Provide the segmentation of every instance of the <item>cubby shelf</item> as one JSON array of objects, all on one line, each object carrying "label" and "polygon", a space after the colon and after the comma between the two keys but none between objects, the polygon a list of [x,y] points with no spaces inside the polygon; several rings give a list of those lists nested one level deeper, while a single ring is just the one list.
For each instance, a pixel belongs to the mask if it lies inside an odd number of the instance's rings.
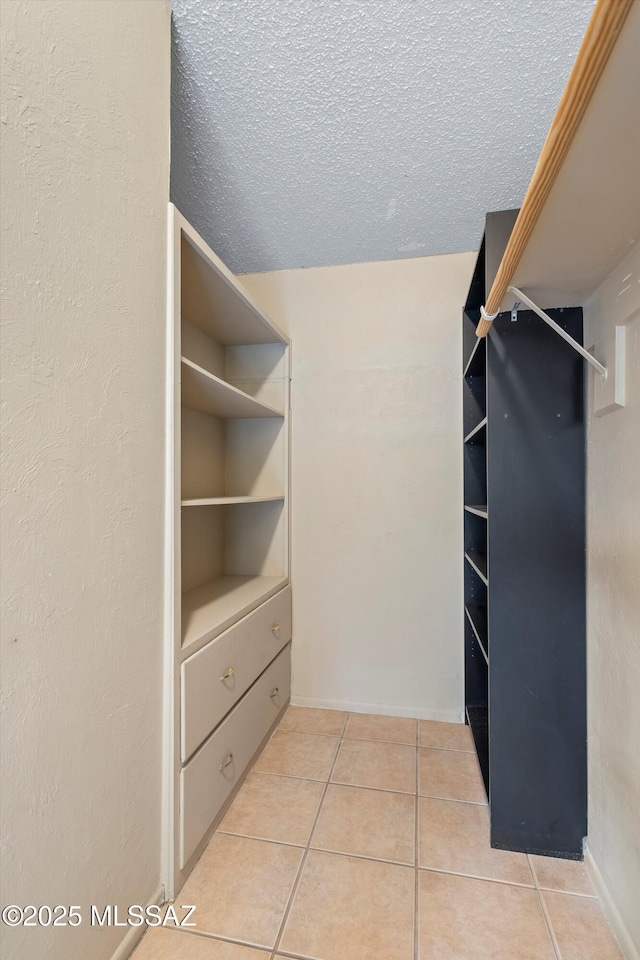
[{"label": "cubby shelf", "polygon": [[467,443],[473,440],[477,442],[480,439],[479,434],[486,428],[487,422],[487,418],[486,416],[464,437],[464,442]]},{"label": "cubby shelf", "polygon": [[241,283],[201,240],[189,232],[183,232],[181,257],[182,287],[182,305],[185,315],[204,330],[217,342],[226,346],[235,345],[267,344],[282,340],[282,334],[268,316],[253,302]]},{"label": "cubby shelf", "polygon": [[285,499],[284,495],[272,495],[268,496],[230,496],[211,498],[201,498],[181,500],[181,507],[204,506],[220,506],[242,504],[283,501]]},{"label": "cubby shelf", "polygon": [[289,581],[287,576],[224,576],[182,593],[182,659],[186,658],[280,590]]},{"label": "cubby shelf", "polygon": [[259,401],[204,369],[183,356],[181,360],[182,372],[182,403],[188,407],[224,419],[249,419],[283,417],[283,412]]},{"label": "cubby shelf", "polygon": [[464,369],[463,377],[476,377],[485,375],[486,357],[486,339],[476,338],[471,354]]},{"label": "cubby shelf", "polygon": [[487,564],[487,556],[475,550],[467,550],[465,553],[465,558],[467,561],[486,585],[488,585]]},{"label": "cubby shelf", "polygon": [[480,517],[487,519],[488,517],[487,505],[471,505],[465,504],[464,507],[465,511]]},{"label": "cubby shelf", "polygon": [[487,611],[486,607],[474,605],[465,605],[465,612],[485,659],[488,664],[488,639],[487,616]]}]

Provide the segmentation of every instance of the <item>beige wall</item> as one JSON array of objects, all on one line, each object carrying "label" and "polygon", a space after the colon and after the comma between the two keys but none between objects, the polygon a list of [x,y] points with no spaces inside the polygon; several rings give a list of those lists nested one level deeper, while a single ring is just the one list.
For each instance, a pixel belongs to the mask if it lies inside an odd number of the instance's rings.
[{"label": "beige wall", "polygon": [[294,607],[293,695],[295,703],[450,720],[461,720],[463,706],[462,605],[461,310],[476,256],[458,255],[250,275],[242,278],[259,302],[292,335],[292,567]]},{"label": "beige wall", "polygon": [[80,904],[86,916],[79,929],[2,930],[4,957],[23,960],[100,960],[112,956],[125,931],[90,929],[87,905],[144,903],[154,896],[160,881],[161,715],[165,270],[165,246],[169,169],[170,14],[166,0],[57,0],[17,2],[2,2],[2,108],[3,438],[2,840],[3,904]]},{"label": "beige wall", "polygon": [[627,394],[625,407],[600,417],[590,416],[588,439],[588,603],[589,849],[616,910],[636,951],[640,954],[640,911],[637,904],[640,887],[640,320],[640,243],[585,304],[585,344],[595,343],[621,323],[626,325],[626,362]]}]

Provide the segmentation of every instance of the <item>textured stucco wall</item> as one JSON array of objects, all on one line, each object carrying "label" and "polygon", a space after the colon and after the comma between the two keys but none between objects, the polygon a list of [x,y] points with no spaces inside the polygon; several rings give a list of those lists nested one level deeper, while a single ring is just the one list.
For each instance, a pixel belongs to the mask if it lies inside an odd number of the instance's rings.
[{"label": "textured stucco wall", "polygon": [[2,607],[2,903],[78,904],[86,915],[80,928],[2,929],[3,959],[14,960],[101,960],[111,957],[125,930],[90,928],[87,905],[147,903],[160,883],[161,715],[165,277],[169,155],[170,11],[166,0],[56,0],[2,3],[2,402]]},{"label": "textured stucco wall", "polygon": [[615,906],[640,956],[640,911],[637,904],[640,887],[640,645],[640,242],[584,305],[585,344],[596,343],[619,325],[626,325],[626,406],[598,418],[590,415],[588,439],[588,670],[589,848]]},{"label": "textured stucco wall", "polygon": [[463,716],[462,508],[462,413],[461,312],[476,254],[457,255],[249,275],[242,278],[256,299],[292,337],[292,572],[294,612],[293,697],[296,703],[455,721]]},{"label": "textured stucco wall", "polygon": [[476,249],[481,239],[486,211],[519,207],[596,0],[173,0],[172,199],[233,271],[263,271],[443,254]]}]

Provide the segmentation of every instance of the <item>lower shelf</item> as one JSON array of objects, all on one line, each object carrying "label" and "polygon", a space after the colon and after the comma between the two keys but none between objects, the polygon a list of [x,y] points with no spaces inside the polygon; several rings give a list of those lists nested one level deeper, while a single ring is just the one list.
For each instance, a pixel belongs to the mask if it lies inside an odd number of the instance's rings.
[{"label": "lower shelf", "polygon": [[182,598],[182,655],[183,659],[195,652],[233,623],[250,612],[288,583],[287,576],[225,576],[183,593]]},{"label": "lower shelf", "polygon": [[488,707],[466,707],[467,719],[473,736],[478,760],[484,783],[487,798],[489,798],[489,747],[488,724]]}]

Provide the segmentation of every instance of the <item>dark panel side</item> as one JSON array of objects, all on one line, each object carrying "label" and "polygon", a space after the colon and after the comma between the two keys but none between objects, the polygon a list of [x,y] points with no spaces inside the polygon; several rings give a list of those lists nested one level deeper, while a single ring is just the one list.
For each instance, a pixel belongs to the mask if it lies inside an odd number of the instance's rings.
[{"label": "dark panel side", "polygon": [[[488,503],[489,578],[488,609],[490,641],[489,704],[492,845],[503,848],[581,858],[586,824],[585,487],[584,361],[532,312],[522,311],[514,324],[509,313],[501,314],[493,324],[488,343]],[[572,336],[582,343],[582,310],[548,311]]]}]

